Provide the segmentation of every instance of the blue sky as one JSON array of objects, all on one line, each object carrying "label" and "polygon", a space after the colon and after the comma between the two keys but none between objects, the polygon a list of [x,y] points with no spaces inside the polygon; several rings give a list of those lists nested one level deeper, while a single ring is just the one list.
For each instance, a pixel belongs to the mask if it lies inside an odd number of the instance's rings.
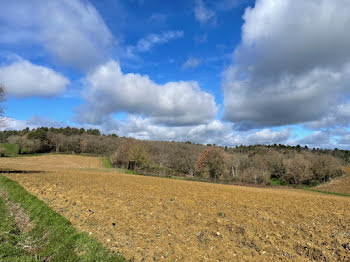
[{"label": "blue sky", "polygon": [[164,1],[148,0],[51,0],[15,1],[5,0],[1,3],[0,26],[0,82],[5,86],[7,93],[6,109],[7,129],[34,128],[40,126],[63,126],[67,125],[98,128],[103,132],[145,139],[187,141],[228,145],[269,143],[300,144],[315,147],[328,147],[349,148],[350,92],[350,37],[347,31],[350,25],[350,15],[345,7],[350,5],[350,0],[304,0],[217,0]]}]

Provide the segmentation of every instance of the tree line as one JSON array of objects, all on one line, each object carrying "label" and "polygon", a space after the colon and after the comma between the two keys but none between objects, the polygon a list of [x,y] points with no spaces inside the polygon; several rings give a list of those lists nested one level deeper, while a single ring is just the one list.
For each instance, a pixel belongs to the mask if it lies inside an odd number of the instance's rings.
[{"label": "tree line", "polygon": [[189,142],[143,141],[131,138],[121,137],[114,134],[106,135],[95,129],[73,128],[68,126],[64,128],[52,128],[42,127],[34,129],[27,128],[19,131],[12,130],[0,132],[0,142],[17,144],[19,154],[55,152],[59,153],[88,154],[107,156],[114,167],[132,169],[141,174],[164,176],[181,176],[199,180],[214,181],[225,183],[241,183],[268,184],[274,182],[289,184],[299,184],[312,185],[330,180],[345,174],[342,167],[350,162],[350,151],[335,149],[334,150],[284,145],[259,145],[224,147],[210,144],[204,145]]}]

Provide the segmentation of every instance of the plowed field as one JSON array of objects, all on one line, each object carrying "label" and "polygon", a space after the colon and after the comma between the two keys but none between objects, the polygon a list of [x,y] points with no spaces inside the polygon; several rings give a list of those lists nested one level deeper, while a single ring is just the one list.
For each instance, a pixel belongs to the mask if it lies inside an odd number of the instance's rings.
[{"label": "plowed field", "polygon": [[[38,173],[7,174],[8,177],[19,182],[22,186],[69,219],[78,230],[88,232],[111,250],[118,250],[127,258],[133,258],[137,261],[304,261],[350,261],[350,198],[288,189],[254,188],[204,183],[121,174],[103,169],[98,170],[96,165],[90,166],[91,162],[79,164],[79,159],[66,156],[56,160],[52,159],[50,168],[41,158],[18,158],[4,161],[0,158],[0,166],[11,168],[16,163],[17,169],[30,167],[23,164],[27,161],[35,164],[35,170],[46,170],[46,172]],[[92,167],[95,169],[78,170],[77,166],[84,168]],[[72,166],[59,161],[73,162]],[[87,157],[82,157],[81,161],[86,161]]]},{"label": "plowed field", "polygon": [[102,162],[99,158],[95,157],[84,156],[74,155],[56,155],[51,155],[35,156],[27,157],[5,158],[0,158],[0,168],[6,168],[14,170],[39,171],[47,171],[67,169],[95,168],[102,168],[103,166]]}]

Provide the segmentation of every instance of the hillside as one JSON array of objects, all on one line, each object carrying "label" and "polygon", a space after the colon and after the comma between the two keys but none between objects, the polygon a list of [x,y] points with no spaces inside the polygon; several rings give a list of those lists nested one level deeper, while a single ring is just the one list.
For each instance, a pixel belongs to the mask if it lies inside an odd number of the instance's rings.
[{"label": "hillside", "polygon": [[327,183],[320,185],[314,188],[317,190],[328,192],[332,192],[341,194],[345,194],[350,196],[350,168],[347,168],[346,171],[347,171],[347,175],[344,176],[333,180]]}]

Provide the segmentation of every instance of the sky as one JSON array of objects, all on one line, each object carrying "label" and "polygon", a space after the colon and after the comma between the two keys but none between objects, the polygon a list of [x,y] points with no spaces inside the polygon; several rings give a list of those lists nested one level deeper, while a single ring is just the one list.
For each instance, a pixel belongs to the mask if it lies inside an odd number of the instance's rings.
[{"label": "sky", "polygon": [[152,140],[189,141],[196,143],[225,145],[274,144],[305,145],[311,147],[350,149],[350,33],[350,0],[215,0],[187,0],[171,1],[149,0],[0,0],[0,83],[6,87],[7,97],[5,104],[6,129],[35,128],[41,126],[55,127],[70,126],[100,129],[105,134],[114,133],[118,135]]}]

